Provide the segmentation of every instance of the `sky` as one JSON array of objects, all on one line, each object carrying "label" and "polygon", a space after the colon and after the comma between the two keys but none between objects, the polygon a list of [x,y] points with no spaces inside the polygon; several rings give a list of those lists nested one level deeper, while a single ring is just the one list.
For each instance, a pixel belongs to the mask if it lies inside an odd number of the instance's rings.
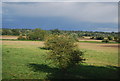
[{"label": "sky", "polygon": [[[96,0],[96,2],[87,2],[89,0],[87,0],[84,2],[78,2],[78,0],[75,0],[76,2],[63,2],[63,0],[61,0],[60,0],[61,2],[36,2],[31,2],[24,2],[21,0],[14,0],[14,2],[10,2],[10,0],[4,0],[2,3],[2,27],[5,28],[31,28],[29,29],[39,28],[47,30],[54,29],[67,30],[71,30],[90,31],[96,31],[111,32],[115,31],[114,32],[118,31],[118,3],[116,2],[97,2],[99,0]],[[71,0],[69,0],[69,1],[73,1]],[[64,1],[66,1],[68,0],[65,0]],[[1,15],[1,10],[0,13]],[[50,0],[46,0],[48,1]],[[51,0],[53,1],[55,0]]]}]

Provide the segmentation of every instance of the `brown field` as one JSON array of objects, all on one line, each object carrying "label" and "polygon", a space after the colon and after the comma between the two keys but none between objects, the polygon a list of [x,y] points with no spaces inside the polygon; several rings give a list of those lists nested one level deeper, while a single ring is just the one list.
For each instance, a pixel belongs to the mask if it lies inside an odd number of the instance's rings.
[{"label": "brown field", "polygon": [[101,40],[90,39],[90,37],[83,37],[85,38],[80,38],[77,40],[82,41],[94,41],[101,42]]},{"label": "brown field", "polygon": [[20,45],[25,46],[29,45],[34,46],[42,46],[40,47],[44,46],[44,42],[40,41],[4,41],[6,40],[2,41],[2,44],[5,45]]},{"label": "brown field", "polygon": [[2,35],[4,36],[0,36],[0,39],[17,39],[19,37],[17,36],[12,36]]},{"label": "brown field", "polygon": [[[104,51],[109,51],[110,49],[110,51],[114,50],[118,51],[118,44],[103,44],[99,43],[101,44],[97,43],[77,43],[78,47],[84,49],[93,50],[97,50],[101,51],[99,50]],[[5,45],[17,45],[28,46],[26,45],[35,46],[40,46],[40,47],[44,46],[44,42],[42,41],[11,41],[6,40],[2,41],[2,44]]]},{"label": "brown field", "polygon": [[[82,41],[91,41],[102,42],[102,40],[99,40],[91,39],[88,37],[83,37],[85,38],[80,38],[77,40]],[[110,40],[110,42],[115,42],[111,40]]]},{"label": "brown field", "polygon": [[105,44],[99,43],[101,44],[97,43],[78,43],[78,47],[80,48],[94,50],[103,50],[107,51],[112,50],[116,50],[117,52],[118,48],[118,44]]},{"label": "brown field", "polygon": [[[98,49],[97,50],[103,49],[101,50],[111,50],[111,48],[117,50],[118,46],[118,44],[105,44],[99,43],[101,44],[97,43],[78,43],[78,47],[80,48],[87,49],[85,48],[94,50]],[[29,45],[33,45],[36,46],[34,45],[40,46],[44,46],[44,42],[40,41],[9,41],[7,40],[5,41],[6,40],[2,41],[2,44],[5,45],[24,45],[22,46]],[[3,35],[5,36],[0,36],[0,39],[16,39],[19,37],[17,36],[9,36]],[[101,42],[101,40],[97,40],[86,38],[80,38],[79,41],[96,41]]]}]

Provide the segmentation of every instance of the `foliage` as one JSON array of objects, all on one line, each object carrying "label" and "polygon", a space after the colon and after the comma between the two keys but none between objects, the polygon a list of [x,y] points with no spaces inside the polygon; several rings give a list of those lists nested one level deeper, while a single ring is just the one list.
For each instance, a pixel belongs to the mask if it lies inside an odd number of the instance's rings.
[{"label": "foliage", "polygon": [[110,41],[108,39],[104,39],[104,40],[101,41],[107,43]]},{"label": "foliage", "polygon": [[90,37],[90,39],[94,39],[96,37],[91,36],[93,37]]},{"label": "foliage", "polygon": [[[108,38],[109,40],[113,40],[117,42],[119,42],[119,40],[118,36],[119,32],[99,32],[85,31],[70,31],[66,30],[68,31],[64,30],[57,30],[59,29],[47,30],[45,30],[47,31],[39,29],[37,30],[44,31],[45,31],[44,33],[43,35],[43,33],[44,32],[35,33],[35,31],[36,29],[12,29],[2,28],[2,35],[16,35],[20,36],[18,35],[27,36],[28,39],[33,40],[44,40],[44,38],[46,34],[45,33],[52,34],[62,35],[66,34],[71,36],[72,37],[77,41],[79,41],[77,39],[84,36],[88,36],[92,38],[91,39],[93,38],[99,40],[103,40],[104,38]],[[40,33],[42,33],[41,36]]]},{"label": "foliage", "polygon": [[28,34],[29,31],[31,31],[31,29],[10,29],[2,28],[2,35],[20,35],[20,34],[24,35]]},{"label": "foliage", "polygon": [[18,38],[18,40],[25,40],[28,39],[24,36],[21,36],[21,34]]},{"label": "foliage", "polygon": [[97,39],[95,40],[103,40],[105,38],[101,36],[99,36],[95,38]]},{"label": "foliage", "polygon": [[53,36],[52,36],[47,39],[46,38],[45,46],[51,49],[49,55],[49,59],[52,59],[56,65],[57,65],[63,70],[68,68],[72,66],[74,66],[80,62],[81,62],[85,59],[82,58],[83,52],[81,52],[78,48],[77,50],[75,42],[68,36],[66,35],[55,35]]},{"label": "foliage", "polygon": [[12,31],[10,30],[5,29],[3,30],[2,31],[2,35],[12,35]]},{"label": "foliage", "polygon": [[27,36],[28,39],[31,40],[44,40],[46,33],[47,32],[38,28],[37,28],[32,31],[34,32],[30,32]]},{"label": "foliage", "polygon": [[17,29],[13,29],[11,30],[13,35],[20,35],[20,31]]},{"label": "foliage", "polygon": [[76,40],[74,41],[79,42],[78,38],[78,34],[74,33],[73,33],[71,34],[70,35],[72,40]]},{"label": "foliage", "polygon": [[114,39],[110,36],[108,36],[108,40],[112,40]]},{"label": "foliage", "polygon": [[118,42],[119,44],[120,42],[120,37],[116,36],[115,38],[114,36],[114,41]]},{"label": "foliage", "polygon": [[61,31],[57,29],[55,29],[50,31],[52,32],[50,33],[55,34],[59,34],[57,35],[61,34]]}]

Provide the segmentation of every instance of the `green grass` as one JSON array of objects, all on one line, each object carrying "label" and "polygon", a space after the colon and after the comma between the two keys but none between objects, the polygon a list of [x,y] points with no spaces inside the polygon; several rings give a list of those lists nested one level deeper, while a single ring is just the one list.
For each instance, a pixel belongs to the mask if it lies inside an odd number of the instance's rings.
[{"label": "green grass", "polygon": [[37,73],[31,70],[28,66],[30,63],[40,64],[41,63],[45,63],[43,64],[49,63],[47,62],[49,61],[45,62],[45,56],[46,54],[44,50],[40,50],[39,48],[31,47],[32,46],[28,47],[20,48],[15,48],[18,47],[14,45],[14,47],[13,45],[11,49],[11,46],[7,45],[4,46],[3,44],[3,64],[4,62],[3,67],[3,78],[9,78],[9,79],[11,78],[16,79],[16,78],[20,79],[24,78],[22,79],[27,79],[34,78],[32,79],[38,78],[42,79],[45,78],[46,74],[47,73],[40,72],[42,73]]},{"label": "green grass", "polygon": [[[46,52],[49,50],[42,49],[38,48],[41,46],[37,45],[20,45],[22,44],[15,45],[11,45],[3,44],[2,55],[3,67],[2,71],[3,71],[2,75],[3,79],[35,79],[58,78],[58,79],[62,77],[62,78],[64,77],[61,73],[60,69],[55,66],[50,60],[46,60],[47,54]],[[74,78],[91,79],[115,79],[118,77],[117,72],[117,66],[116,68],[117,62],[117,52],[115,51],[109,52],[111,51],[98,51],[97,49],[95,50],[83,49],[81,50],[86,51],[84,57],[84,58],[88,59],[81,65],[79,65],[73,69],[74,68],[69,69],[68,74],[70,75],[66,75],[65,79],[66,78]]]}]

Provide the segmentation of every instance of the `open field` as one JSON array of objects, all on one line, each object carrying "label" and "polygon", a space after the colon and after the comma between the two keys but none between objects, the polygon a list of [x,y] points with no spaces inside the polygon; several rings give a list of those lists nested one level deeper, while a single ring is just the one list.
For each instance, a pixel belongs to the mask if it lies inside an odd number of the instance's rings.
[{"label": "open field", "polygon": [[[43,79],[51,77],[58,77],[60,73],[56,66],[53,64],[48,60],[46,60],[47,54],[47,50],[40,48],[44,46],[44,42],[40,41],[9,41],[4,40],[3,42],[2,40],[3,51],[2,49],[3,61],[3,79]],[[80,65],[79,65],[74,69],[70,70],[70,72],[71,72],[69,76],[72,78],[72,77],[88,79],[94,78],[92,79],[108,79],[106,78],[114,79],[118,77],[117,73],[118,59],[118,44],[108,44],[90,43],[77,43],[79,48],[83,51],[84,51],[84,58],[86,59],[85,64],[84,62],[82,66]],[[50,75],[49,77],[47,76]]]},{"label": "open field", "polygon": [[[81,42],[85,42],[94,43],[102,43],[102,40],[99,40],[91,39],[88,37],[84,38],[81,38],[77,39]],[[108,42],[112,43],[116,43],[117,42],[111,40]]]},{"label": "open field", "polygon": [[19,36],[14,36],[2,35],[4,36],[0,36],[0,39],[17,39],[18,37]]},{"label": "open field", "polygon": [[101,42],[103,40],[98,40],[87,38],[79,38],[79,41],[92,41]]}]

